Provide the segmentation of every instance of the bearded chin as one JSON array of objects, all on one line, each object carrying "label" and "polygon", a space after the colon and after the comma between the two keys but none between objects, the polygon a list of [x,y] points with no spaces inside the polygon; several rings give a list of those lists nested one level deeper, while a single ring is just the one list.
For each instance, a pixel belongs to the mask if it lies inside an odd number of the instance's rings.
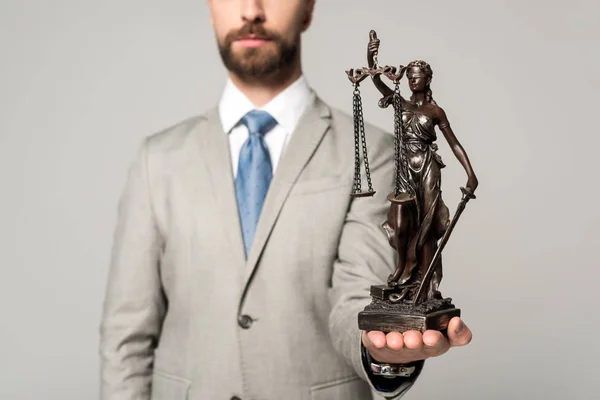
[{"label": "bearded chin", "polygon": [[252,48],[246,49],[238,54],[234,54],[232,50],[232,42],[226,41],[227,42],[219,46],[220,54],[223,62],[227,69],[241,78],[256,78],[269,77],[274,75],[293,64],[296,59],[298,52],[298,40],[290,44],[276,41],[276,50],[275,54],[266,51],[260,48]]}]

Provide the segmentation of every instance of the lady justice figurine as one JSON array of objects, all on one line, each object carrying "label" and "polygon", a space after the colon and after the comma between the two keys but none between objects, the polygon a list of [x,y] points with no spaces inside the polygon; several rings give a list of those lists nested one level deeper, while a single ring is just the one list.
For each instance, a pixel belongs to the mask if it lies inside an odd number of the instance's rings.
[{"label": "lady justice figurine", "polygon": [[[367,54],[368,68],[346,71],[350,80],[354,85],[355,145],[355,183],[353,196],[368,196],[374,193],[371,185],[359,87],[360,82],[368,76],[383,96],[378,105],[383,108],[394,105],[395,155],[396,171],[394,192],[388,195],[390,206],[387,219],[382,226],[386,233],[390,244],[397,251],[398,261],[396,269],[388,278],[387,284],[371,287],[372,303],[359,314],[359,328],[369,330],[396,331],[436,329],[443,330],[451,318],[460,315],[460,310],[455,308],[450,298],[444,298],[439,290],[442,273],[441,252],[467,202],[474,197],[478,182],[466,153],[453,132],[444,111],[433,99],[431,87],[433,72],[429,64],[421,60],[413,61],[404,67],[377,66],[379,43],[375,32],[371,31]],[[441,171],[445,166],[438,154],[436,127],[441,131],[468,176],[466,187],[460,189],[464,195],[452,220],[442,197],[441,182]],[[363,158],[370,190],[364,194],[361,190],[360,175],[359,139],[362,139]],[[411,93],[409,101],[400,96],[399,83],[405,73]],[[386,76],[395,84],[395,91],[382,81],[381,75]]]}]

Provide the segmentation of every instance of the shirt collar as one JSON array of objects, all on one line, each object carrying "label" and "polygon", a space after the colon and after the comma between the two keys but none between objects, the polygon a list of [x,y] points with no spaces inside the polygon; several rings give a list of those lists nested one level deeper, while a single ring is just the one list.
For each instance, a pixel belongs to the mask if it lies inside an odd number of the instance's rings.
[{"label": "shirt collar", "polygon": [[[308,103],[312,91],[309,86],[305,77],[302,76],[280,93],[263,107],[258,109],[267,111],[287,133],[291,133],[295,128]],[[230,79],[228,79],[223,92],[219,105],[219,113],[223,129],[225,133],[229,133],[239,122],[244,115],[250,111],[257,108],[252,103],[235,85]]]}]

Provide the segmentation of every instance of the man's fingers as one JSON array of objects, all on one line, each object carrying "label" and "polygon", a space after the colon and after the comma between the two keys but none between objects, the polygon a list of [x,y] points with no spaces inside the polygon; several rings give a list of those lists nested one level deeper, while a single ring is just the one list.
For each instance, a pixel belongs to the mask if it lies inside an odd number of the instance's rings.
[{"label": "man's fingers", "polygon": [[448,338],[451,346],[464,346],[470,343],[472,339],[472,332],[466,325],[459,317],[453,317],[449,323],[448,328]]},{"label": "man's fingers", "polygon": [[426,347],[436,347],[442,345],[444,340],[445,340],[443,335],[440,331],[432,330],[428,330],[423,333],[423,342]]},{"label": "man's fingers", "polygon": [[440,331],[434,330],[428,330],[423,333],[415,330],[405,332],[402,334],[398,332],[391,332],[387,334],[380,331],[363,331],[362,336],[364,345],[371,351],[375,351],[382,359],[395,358],[402,354],[400,358],[413,357],[420,359],[439,356],[447,352],[450,347],[455,346],[466,346],[472,339],[472,334],[470,330],[459,317],[455,317],[449,323],[447,331],[447,338]]},{"label": "man's fingers", "polygon": [[383,332],[379,331],[371,331],[367,332],[363,331],[363,342],[367,348],[370,347],[374,347],[380,349],[386,347],[386,336]]},{"label": "man's fingers", "polygon": [[433,357],[438,356],[446,352],[449,347],[449,343],[444,336],[440,331],[432,330],[428,330],[423,333],[423,343],[424,345],[423,350],[425,354],[429,357]]},{"label": "man's fingers", "polygon": [[401,350],[404,346],[404,338],[402,334],[398,332],[391,332],[386,335],[387,347],[392,350]]},{"label": "man's fingers", "polygon": [[423,346],[423,338],[422,334],[418,331],[417,331],[411,330],[413,331],[408,331],[403,334],[405,347],[411,349],[416,350],[420,350]]}]

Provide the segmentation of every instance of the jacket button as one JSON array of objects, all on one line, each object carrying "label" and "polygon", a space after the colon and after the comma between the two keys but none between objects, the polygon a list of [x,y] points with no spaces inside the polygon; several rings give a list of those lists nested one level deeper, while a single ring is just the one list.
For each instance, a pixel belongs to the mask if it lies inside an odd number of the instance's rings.
[{"label": "jacket button", "polygon": [[238,318],[238,323],[241,328],[245,329],[249,329],[251,326],[253,321],[251,317],[247,315],[240,315]]}]

